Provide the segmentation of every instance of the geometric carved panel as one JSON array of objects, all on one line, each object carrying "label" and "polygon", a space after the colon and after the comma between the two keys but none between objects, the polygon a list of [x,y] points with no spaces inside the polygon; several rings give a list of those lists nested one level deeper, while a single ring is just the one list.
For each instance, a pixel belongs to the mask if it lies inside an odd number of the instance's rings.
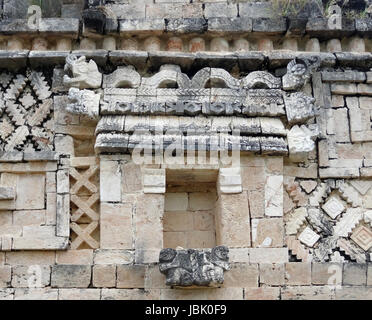
[{"label": "geometric carved panel", "polygon": [[99,166],[95,157],[83,157],[81,158],[72,158],[71,160],[69,173],[70,177],[71,211],[71,249],[82,249],[89,248],[94,249],[99,248],[99,180],[98,176]]}]

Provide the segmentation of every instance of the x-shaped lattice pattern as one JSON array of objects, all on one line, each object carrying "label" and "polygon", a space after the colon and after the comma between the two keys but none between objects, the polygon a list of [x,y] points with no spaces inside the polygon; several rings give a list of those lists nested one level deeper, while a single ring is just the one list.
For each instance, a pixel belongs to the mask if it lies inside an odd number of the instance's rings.
[{"label": "x-shaped lattice pattern", "polygon": [[79,161],[74,161],[78,163],[78,167],[70,167],[70,176],[74,182],[70,186],[70,202],[77,208],[72,210],[71,215],[71,231],[77,236],[71,240],[71,249],[78,249],[84,244],[92,249],[99,248],[99,242],[94,238],[93,233],[99,228],[99,212],[95,211],[95,206],[99,200],[98,186],[93,182],[94,178],[98,171],[98,165],[92,163],[90,158],[83,158]]}]

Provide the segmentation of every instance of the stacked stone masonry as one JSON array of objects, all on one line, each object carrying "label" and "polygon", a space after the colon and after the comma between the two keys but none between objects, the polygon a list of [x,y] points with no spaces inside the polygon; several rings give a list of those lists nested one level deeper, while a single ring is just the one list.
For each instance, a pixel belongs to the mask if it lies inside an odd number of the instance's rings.
[{"label": "stacked stone masonry", "polygon": [[[341,28],[333,28],[328,22],[331,15],[313,1],[296,11],[279,16],[273,12],[285,12],[270,2],[228,1],[86,1],[40,1],[41,18],[34,29],[26,9],[30,1],[0,0],[0,173],[0,300],[39,299],[55,300],[208,299],[261,300],[324,299],[372,299],[372,11],[367,2],[364,11],[341,16]],[[193,157],[181,162],[138,162],[137,147],[144,152],[155,145],[155,157],[174,144]],[[187,274],[184,259],[192,264],[196,256],[205,260]],[[184,290],[185,282],[192,289]]]}]

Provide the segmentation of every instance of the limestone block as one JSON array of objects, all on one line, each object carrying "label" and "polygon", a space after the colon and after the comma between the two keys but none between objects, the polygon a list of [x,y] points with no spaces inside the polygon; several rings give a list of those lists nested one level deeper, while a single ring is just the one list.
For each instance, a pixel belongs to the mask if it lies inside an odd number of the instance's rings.
[{"label": "limestone block", "polygon": [[221,168],[219,172],[218,183],[220,193],[221,192],[226,194],[241,193],[243,189],[242,188],[242,181],[241,172],[240,168]]},{"label": "limestone block", "polygon": [[259,265],[260,275],[260,284],[268,285],[271,286],[275,286],[284,285],[285,279],[284,266],[285,265],[281,263],[279,264],[268,264],[264,263]]},{"label": "limestone block", "polygon": [[231,263],[248,263],[249,261],[249,249],[247,248],[233,248],[229,249],[229,258]]},{"label": "limestone block", "polygon": [[358,94],[371,96],[372,94],[372,85],[370,84],[358,84],[357,91],[358,89]]},{"label": "limestone block", "polygon": [[73,139],[71,136],[67,135],[56,135],[55,138],[55,145],[56,151],[62,154],[68,154],[72,156],[74,156],[75,153],[74,148],[74,144]]},{"label": "limestone block", "polygon": [[142,191],[143,188],[142,183],[143,177],[142,179],[142,174],[140,166],[133,163],[129,163],[127,164],[123,164],[122,168],[123,176],[123,193],[130,193],[135,192]]},{"label": "limestone block", "polygon": [[188,207],[188,194],[186,193],[166,193],[165,196],[165,211],[187,211]]},{"label": "limestone block", "polygon": [[249,248],[250,263],[284,263],[288,262],[288,249],[286,248]]},{"label": "limestone block", "polygon": [[331,90],[332,94],[347,95],[353,95],[357,94],[357,88],[356,84],[352,83],[347,84],[343,83],[332,83],[331,86]]},{"label": "limestone block", "polygon": [[57,193],[61,194],[68,193],[69,193],[70,187],[69,178],[69,174],[68,170],[58,170],[57,173]]},{"label": "limestone block", "polygon": [[101,158],[100,165],[100,202],[121,202],[121,170],[119,162],[115,161],[106,161]]},{"label": "limestone block", "polygon": [[4,187],[0,186],[0,200],[11,200],[15,199],[16,195],[15,189],[11,187]]},{"label": "limestone block", "polygon": [[100,244],[102,249],[131,249],[133,244],[132,215],[133,213],[132,204],[129,203],[119,204],[101,203],[101,207],[100,212],[101,212],[100,221]]},{"label": "limestone block", "polygon": [[99,288],[103,287],[106,288],[111,288],[116,286],[116,265],[96,265],[94,266],[93,267],[93,286]]},{"label": "limestone block", "polygon": [[257,264],[237,263],[231,265],[231,270],[230,270],[224,274],[224,287],[258,287],[259,272]]},{"label": "limestone block", "polygon": [[51,267],[49,266],[43,266],[36,265],[32,266],[14,266],[12,269],[12,287],[18,288],[27,287],[42,288],[50,285],[50,281]]},{"label": "limestone block", "polygon": [[[193,216],[193,215],[188,212],[165,212],[163,220],[163,224],[164,232],[173,232],[186,231],[193,230],[194,225]],[[195,216],[197,215],[196,213]]]},{"label": "limestone block", "polygon": [[283,217],[283,176],[270,176],[266,178],[265,193],[265,215],[271,217]]},{"label": "limestone block", "polygon": [[145,168],[142,175],[143,177],[143,189],[144,193],[161,193],[159,194],[165,193],[166,185],[165,173],[165,169],[149,169]]},{"label": "limestone block", "polygon": [[[45,209],[45,175],[43,174],[23,174],[18,176],[17,189],[16,208],[17,210],[38,209]],[[36,185],[39,188],[35,188]]]},{"label": "limestone block", "polygon": [[138,264],[146,264],[157,263],[159,260],[159,255],[161,250],[160,248],[158,249],[149,249],[147,250],[137,249],[135,253],[135,263]]},{"label": "limestone block", "polygon": [[144,288],[145,284],[145,278],[146,266],[142,265],[134,265],[132,266],[121,265],[117,266],[117,288]]},{"label": "limestone block", "polygon": [[279,300],[280,298],[280,288],[278,287],[261,287],[257,288],[245,288],[245,300],[256,300],[254,301],[261,300]]},{"label": "limestone block", "polygon": [[[158,265],[150,265],[146,267],[145,282],[145,288],[146,290],[151,289],[160,289],[169,288],[166,284],[166,276],[160,272]],[[158,259],[159,261],[159,256]]]},{"label": "limestone block", "polygon": [[199,193],[189,193],[189,197],[188,208],[191,211],[195,211],[210,210],[214,209],[214,208],[216,204],[217,196],[215,193],[211,192],[201,192]]},{"label": "limestone block", "polygon": [[216,236],[217,243],[230,247],[250,247],[250,231],[248,201],[246,192],[240,194],[228,194],[230,195],[221,194],[217,202]]},{"label": "limestone block", "polygon": [[248,192],[249,206],[250,214],[252,218],[263,218],[265,214],[265,199],[264,190],[254,190]]},{"label": "limestone block", "polygon": [[156,289],[151,290],[135,289],[102,289],[101,298],[103,300],[159,300],[160,296],[160,290]]},{"label": "limestone block", "polygon": [[365,286],[367,283],[366,279],[367,275],[367,265],[365,264],[353,263],[346,263],[345,265],[344,263],[343,278],[343,285],[350,285],[361,286],[359,285]]},{"label": "limestone block", "polygon": [[44,288],[16,288],[14,292],[14,300],[58,300],[58,289]]},{"label": "limestone block", "polygon": [[[6,265],[7,266],[0,266],[0,288],[5,288],[10,286],[12,275],[11,267]],[[0,295],[0,301],[1,299],[1,293]]]},{"label": "limestone block", "polygon": [[290,262],[285,264],[285,277],[286,281],[285,283],[290,286],[305,285],[311,285],[311,263],[305,262]]},{"label": "limestone block", "polygon": [[52,287],[63,288],[84,288],[88,287],[91,281],[91,266],[87,265],[52,265],[51,284]]},{"label": "limestone block", "polygon": [[207,18],[220,17],[237,17],[238,13],[238,9],[236,4],[232,3],[229,4],[225,3],[206,3],[205,6],[204,12],[204,16]]},{"label": "limestone block", "polygon": [[150,194],[140,195],[137,201],[137,207],[135,216],[134,221],[135,231],[138,236],[135,241],[135,249],[154,249],[163,248],[163,240],[162,236],[163,232],[163,226],[162,221],[164,210],[164,195]]},{"label": "limestone block", "polygon": [[30,210],[32,211],[26,210],[28,211],[14,211],[13,214],[13,224],[19,226],[44,225],[46,222],[46,211],[44,210]]},{"label": "limestone block", "polygon": [[21,265],[21,266],[40,265],[53,265],[55,262],[55,252],[37,251],[22,251],[20,252],[9,252],[7,253],[6,260],[7,264],[14,266]]},{"label": "limestone block", "polygon": [[343,276],[342,272],[343,268],[342,264],[334,263],[313,263],[312,266],[312,284],[317,285],[341,285]]},{"label": "limestone block", "polygon": [[94,264],[100,265],[115,264],[132,264],[134,260],[134,255],[133,251],[125,250],[103,250],[99,249],[94,252]]},{"label": "limestone block", "polygon": [[93,250],[89,249],[83,249],[79,250],[70,250],[62,252],[56,252],[56,264],[78,265],[89,265],[93,264]]},{"label": "limestone block", "polygon": [[59,300],[100,300],[101,293],[100,289],[59,289]]},{"label": "limestone block", "polygon": [[336,288],[336,300],[371,300],[372,298],[372,288],[368,287],[342,286],[343,287]]},{"label": "limestone block", "polygon": [[372,264],[368,264],[367,277],[367,286],[371,286],[372,284]]},{"label": "limestone block", "polygon": [[267,219],[252,219],[252,241],[254,247],[283,247],[284,241],[284,223],[282,218],[271,218]]},{"label": "limestone block", "polygon": [[0,300],[13,300],[14,298],[14,289],[0,289]]},{"label": "limestone block", "polygon": [[334,288],[327,286],[289,286],[281,289],[281,299],[284,300],[335,300],[335,292]]}]

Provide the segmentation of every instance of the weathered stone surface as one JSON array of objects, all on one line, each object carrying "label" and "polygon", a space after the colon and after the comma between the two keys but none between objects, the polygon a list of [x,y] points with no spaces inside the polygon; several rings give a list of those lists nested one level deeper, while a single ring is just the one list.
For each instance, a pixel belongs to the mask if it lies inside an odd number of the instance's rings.
[{"label": "weathered stone surface", "polygon": [[59,289],[58,292],[58,300],[100,300],[101,294],[101,293],[100,289]]},{"label": "weathered stone surface", "polygon": [[40,288],[49,286],[50,284],[51,266],[41,266],[35,265],[37,266],[16,266],[12,268],[12,287],[17,288],[27,287],[36,288]]},{"label": "weathered stone surface", "polygon": [[225,273],[224,287],[250,287],[255,288],[253,287],[258,287],[259,273],[258,264],[238,263],[233,263],[230,270]]},{"label": "weathered stone surface", "polygon": [[145,278],[146,266],[142,265],[132,265],[134,266],[119,265],[117,268],[117,282],[116,287],[119,288],[144,288],[145,286]]},{"label": "weathered stone surface", "polygon": [[230,270],[229,257],[229,249],[223,245],[212,249],[206,249],[202,251],[194,250],[193,249],[185,250],[164,249],[160,252],[159,263],[159,270],[167,276],[166,285],[186,287],[194,285],[199,286],[216,286],[222,284],[224,281],[224,271]]},{"label": "weathered stone surface", "polygon": [[267,264],[263,263],[259,265],[260,273],[260,284],[262,284],[270,286],[277,286],[284,285],[285,281],[285,273],[284,264],[280,263],[281,264]]},{"label": "weathered stone surface", "polygon": [[300,286],[311,285],[311,263],[305,262],[290,262],[285,264],[285,283],[290,286],[295,286],[299,285]]},{"label": "weathered stone surface", "polygon": [[100,247],[103,249],[132,249],[133,243],[132,217],[133,213],[132,205],[130,203],[118,204],[105,203],[101,203],[100,233]]},{"label": "weathered stone surface", "polygon": [[51,286],[55,288],[55,287],[60,288],[87,288],[91,281],[91,266],[87,265],[56,265],[52,267],[51,282]]},{"label": "weathered stone surface", "polygon": [[101,287],[108,288],[112,288],[116,286],[116,265],[94,265],[93,268],[92,283],[94,287],[101,288]]},{"label": "weathered stone surface", "polygon": [[343,285],[366,285],[367,269],[367,265],[363,264],[349,263],[345,264],[344,263],[343,280]]}]

